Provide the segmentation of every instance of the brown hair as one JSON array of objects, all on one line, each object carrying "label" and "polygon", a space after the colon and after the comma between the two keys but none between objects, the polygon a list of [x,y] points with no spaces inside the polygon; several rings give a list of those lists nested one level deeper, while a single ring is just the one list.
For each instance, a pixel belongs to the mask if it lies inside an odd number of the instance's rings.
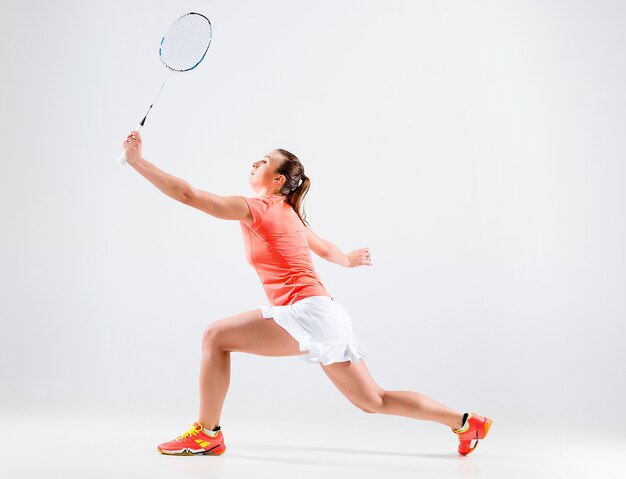
[{"label": "brown hair", "polygon": [[305,175],[303,166],[299,159],[289,151],[282,149],[276,149],[285,159],[277,169],[277,173],[283,175],[286,179],[284,184],[279,193],[286,196],[286,200],[292,207],[303,223],[308,226],[303,205],[304,198],[310,187],[310,179]]}]

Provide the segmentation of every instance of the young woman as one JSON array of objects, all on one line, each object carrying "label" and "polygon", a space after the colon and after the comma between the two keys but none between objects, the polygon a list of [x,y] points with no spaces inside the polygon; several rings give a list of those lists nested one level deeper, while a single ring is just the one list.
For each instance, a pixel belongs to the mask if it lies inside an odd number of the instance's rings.
[{"label": "young woman", "polygon": [[488,433],[492,420],[474,413],[460,413],[418,392],[385,390],[378,385],[369,373],[364,360],[366,350],[353,332],[351,320],[345,309],[328,293],[313,265],[309,249],[326,260],[348,267],[372,266],[369,248],[363,248],[344,254],[332,243],[319,237],[308,227],[302,206],[303,200],[310,186],[310,181],[297,157],[285,150],[279,149],[271,151],[253,164],[248,180],[255,197],[221,196],[200,190],[181,179],[168,174],[143,158],[141,153],[142,141],[138,131],[132,131],[124,141],[127,163],[169,197],[221,219],[239,221],[243,234],[246,259],[257,272],[270,304],[237,315],[212,322],[203,332],[200,372],[200,408],[198,418],[185,433],[173,440],[159,445],[159,453],[171,455],[220,455],[226,451],[223,434],[219,425],[221,412],[229,384],[231,352],[243,352],[266,356],[297,356],[307,362],[318,363],[333,383],[350,402],[365,412],[404,416],[415,419],[435,421],[450,427],[459,439],[458,453],[468,455]]}]

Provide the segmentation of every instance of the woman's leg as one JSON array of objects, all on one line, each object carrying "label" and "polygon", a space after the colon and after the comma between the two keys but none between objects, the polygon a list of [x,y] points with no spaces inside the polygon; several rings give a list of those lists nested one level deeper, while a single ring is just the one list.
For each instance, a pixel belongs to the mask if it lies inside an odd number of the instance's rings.
[{"label": "woman's leg", "polygon": [[324,371],[335,385],[344,395],[347,399],[365,412],[404,416],[416,419],[435,421],[453,428],[460,428],[462,424],[463,414],[435,401],[421,393],[409,391],[387,391],[379,387],[370,374],[363,359],[359,359],[355,364],[350,361],[334,363],[326,366],[322,365]]},{"label": "woman's leg", "polygon": [[205,327],[202,340],[202,355],[200,369],[200,402],[198,422],[202,423],[205,428],[212,429],[219,424],[223,403],[230,383],[230,352],[243,352],[265,356],[289,356],[305,354],[309,351],[300,351],[297,341],[272,319],[264,319],[260,309],[256,309],[227,318],[218,320]]}]

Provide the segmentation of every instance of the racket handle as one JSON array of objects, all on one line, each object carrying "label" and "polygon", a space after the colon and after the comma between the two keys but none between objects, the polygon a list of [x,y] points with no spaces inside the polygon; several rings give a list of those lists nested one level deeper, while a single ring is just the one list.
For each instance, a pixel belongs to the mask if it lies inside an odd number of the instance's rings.
[{"label": "racket handle", "polygon": [[119,164],[124,165],[122,164],[126,164],[126,158],[125,151],[122,151],[121,155],[120,156],[117,161],[118,163]]},{"label": "racket handle", "polygon": [[[120,156],[117,161],[119,165],[120,164],[123,165],[127,163],[126,161],[126,157],[125,150],[123,150]],[[140,132],[143,126],[140,124],[135,128],[135,132],[136,131]]]}]

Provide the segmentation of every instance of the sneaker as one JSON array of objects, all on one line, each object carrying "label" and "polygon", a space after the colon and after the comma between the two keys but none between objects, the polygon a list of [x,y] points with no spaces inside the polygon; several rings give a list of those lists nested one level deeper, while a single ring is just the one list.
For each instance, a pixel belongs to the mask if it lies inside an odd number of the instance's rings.
[{"label": "sneaker", "polygon": [[190,429],[173,440],[159,445],[158,450],[161,454],[182,456],[199,455],[222,455],[226,450],[222,430],[218,431],[216,436],[208,435],[203,429],[202,423],[194,422]]},{"label": "sneaker", "polygon": [[484,439],[487,435],[492,424],[492,419],[484,417],[472,412],[469,415],[463,427],[459,429],[452,429],[453,432],[458,435],[460,443],[458,449],[459,454],[464,455],[470,454],[477,446],[480,439]]}]

